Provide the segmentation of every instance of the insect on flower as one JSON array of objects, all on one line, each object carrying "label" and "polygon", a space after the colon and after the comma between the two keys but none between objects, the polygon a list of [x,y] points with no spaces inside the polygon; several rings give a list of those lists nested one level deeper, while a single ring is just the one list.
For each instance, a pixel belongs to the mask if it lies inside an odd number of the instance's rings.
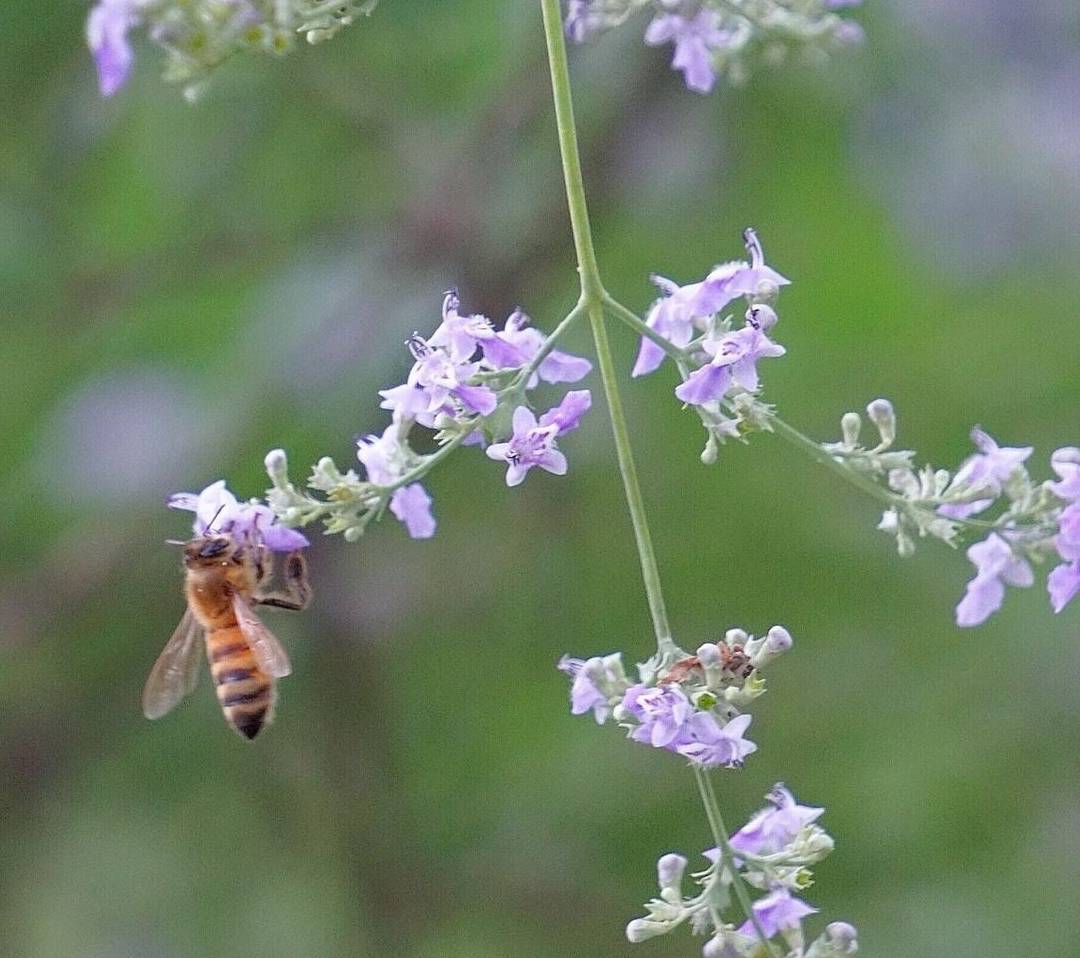
[{"label": "insect on flower", "polygon": [[[156,720],[171,711],[197,685],[200,638],[204,638],[206,654],[225,719],[242,736],[252,740],[272,719],[276,695],[276,680],[292,672],[287,652],[254,611],[259,604],[299,611],[306,607],[311,597],[305,561],[299,549],[308,542],[299,533],[273,524],[266,506],[239,505],[222,483],[215,483],[197,497],[183,495],[172,498],[169,505],[196,510],[195,536],[184,545],[186,612],[151,670],[142,697],[145,717]],[[268,590],[273,552],[286,550],[283,591]],[[207,510],[216,503],[221,503],[207,521]],[[211,530],[216,521],[222,531]]]}]

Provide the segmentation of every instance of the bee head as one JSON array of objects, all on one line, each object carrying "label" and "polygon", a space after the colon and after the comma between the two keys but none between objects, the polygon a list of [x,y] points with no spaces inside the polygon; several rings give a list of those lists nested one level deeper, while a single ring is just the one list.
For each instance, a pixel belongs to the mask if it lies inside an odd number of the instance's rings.
[{"label": "bee head", "polygon": [[195,565],[206,562],[214,562],[230,558],[235,551],[236,545],[230,536],[217,534],[211,534],[191,539],[185,546],[185,559],[188,565]]}]

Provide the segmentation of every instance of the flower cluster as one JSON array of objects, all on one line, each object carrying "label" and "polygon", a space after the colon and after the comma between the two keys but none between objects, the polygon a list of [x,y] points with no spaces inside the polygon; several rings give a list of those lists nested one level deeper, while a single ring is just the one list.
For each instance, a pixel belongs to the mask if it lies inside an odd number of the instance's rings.
[{"label": "flower cluster", "polygon": [[[802,920],[818,911],[795,894],[812,884],[810,866],[824,859],[833,849],[833,839],[816,823],[825,809],[800,805],[786,787],[779,783],[766,795],[768,805],[756,813],[730,840],[727,848],[715,847],[701,853],[710,865],[693,876],[701,892],[691,897],[684,896],[683,881],[688,860],[680,854],[667,853],[657,861],[659,896],[646,903],[647,916],[630,921],[625,931],[630,942],[640,942],[667,933],[687,921],[694,933],[710,936],[703,949],[704,958],[744,958],[761,955],[760,942],[780,937],[793,954],[813,958],[837,958],[857,953],[856,929],[844,922],[831,922],[807,949]],[[738,881],[765,892],[752,903],[751,912],[740,925],[724,919],[732,904],[732,885]]]},{"label": "flower cluster", "polygon": [[379,0],[343,0],[330,4],[316,0],[135,0],[99,0],[89,13],[86,28],[88,44],[96,62],[101,93],[108,97],[124,86],[134,61],[130,35],[139,28],[167,55],[165,79],[182,84],[189,98],[196,96],[212,70],[235,53],[250,50],[279,55],[289,52],[298,32],[314,43],[327,38],[362,15],[370,14]]},{"label": "flower cluster", "polygon": [[917,539],[929,536],[955,546],[965,533],[985,536],[967,549],[967,556],[977,569],[956,609],[956,623],[963,627],[978,626],[1001,607],[1007,586],[1030,587],[1035,581],[1033,566],[1049,558],[1059,562],[1046,579],[1053,611],[1060,612],[1080,590],[1080,449],[1068,447],[1055,450],[1049,463],[1058,480],[1036,482],[1025,468],[1034,448],[1002,446],[982,428],[972,429],[971,438],[976,450],[954,472],[925,465],[916,470],[914,451],[892,449],[896,434],[896,417],[891,403],[880,398],[867,406],[867,414],[877,428],[879,441],[868,448],[861,443],[862,417],[851,411],[841,419],[842,441],[822,444],[821,449],[856,480],[889,504],[878,527],[896,538],[899,553],[906,557],[914,552]]},{"label": "flower cluster", "polygon": [[571,677],[571,714],[591,713],[600,725],[611,717],[626,730],[632,740],[678,754],[695,766],[738,768],[757,746],[744,737],[752,717],[741,710],[765,691],[761,669],[792,646],[792,638],[785,628],[775,625],[766,635],[756,639],[741,629],[730,629],[720,643],[704,643],[692,657],[676,650],[637,665],[639,681],[632,684],[627,677],[619,653],[585,660],[564,656],[558,667]]},{"label": "flower cluster", "polygon": [[[641,376],[657,370],[666,355],[674,355],[683,381],[675,390],[675,396],[696,410],[710,436],[702,460],[715,462],[718,444],[756,429],[768,428],[769,409],[756,398],[760,384],[758,361],[785,355],[786,349],[769,338],[769,332],[779,319],[773,307],[781,287],[791,282],[765,263],[762,247],[753,229],[746,229],[744,236],[749,261],[731,261],[717,266],[702,280],[682,287],[659,275],[652,278],[664,295],[652,304],[645,321],[653,335],[643,337],[632,375]],[[733,318],[724,311],[741,297],[747,304],[743,324],[736,329]]]},{"label": "flower cluster", "polygon": [[241,504],[226,486],[224,479],[205,487],[199,494],[178,493],[169,497],[166,504],[170,507],[196,513],[193,530],[196,536],[215,534],[228,535],[242,545],[265,548],[273,552],[290,552],[307,547],[310,543],[301,533],[279,523],[271,509],[255,500]]},{"label": "flower cluster", "polygon": [[[507,465],[506,484],[518,486],[534,465],[559,476],[567,471],[567,461],[556,441],[575,429],[592,404],[589,390],[567,391],[560,403],[537,418],[526,403],[527,392],[542,383],[559,384],[576,382],[592,371],[590,361],[552,348],[554,342],[532,326],[524,313],[516,309],[499,330],[485,316],[462,314],[456,292],[444,295],[441,323],[427,339],[415,333],[405,343],[414,361],[404,383],[381,391],[381,407],[391,412],[391,422],[379,436],[366,436],[358,442],[357,456],[365,471],[364,479],[351,469],[342,473],[329,457],[317,463],[307,485],[323,497],[300,491],[289,481],[284,453],[276,449],[265,461],[273,486],[267,496],[269,504],[287,526],[304,525],[321,517],[328,532],[342,532],[350,541],[360,537],[370,520],[379,517],[387,507],[414,538],[429,538],[436,530],[431,497],[419,480],[451,450],[464,445],[486,446],[486,456]],[[428,455],[413,450],[409,440],[417,426],[432,430],[439,449]]]},{"label": "flower cluster", "polygon": [[718,76],[725,75],[732,83],[744,83],[756,58],[774,66],[796,55],[805,60],[819,60],[840,49],[862,42],[861,28],[836,14],[836,9],[857,5],[861,0],[739,0],[735,3],[705,0],[568,0],[565,24],[569,37],[579,43],[626,21],[640,7],[654,14],[645,31],[644,40],[649,46],[674,45],[672,68],[682,73],[688,89],[701,93],[711,92]]}]

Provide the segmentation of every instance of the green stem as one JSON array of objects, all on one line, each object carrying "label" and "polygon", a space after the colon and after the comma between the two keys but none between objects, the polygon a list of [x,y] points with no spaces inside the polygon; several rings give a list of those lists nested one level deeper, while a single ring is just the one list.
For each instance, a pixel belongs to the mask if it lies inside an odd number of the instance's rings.
[{"label": "green stem", "polygon": [[662,335],[651,328],[633,312],[605,292],[604,305],[613,316],[626,324],[637,333],[651,341],[662,349],[676,364],[683,379],[689,375],[689,370],[686,351],[676,346]]},{"label": "green stem", "polygon": [[541,0],[555,113],[565,186],[581,286],[580,305],[588,315],[593,334],[601,378],[609,410],[620,472],[637,545],[644,584],[659,653],[667,657],[677,652],[668,622],[658,569],[637,474],[604,319],[604,303],[607,296],[602,283],[594,249],[581,169],[561,12],[560,0]]},{"label": "green stem", "polygon": [[386,497],[399,489],[423,478],[432,468],[445,459],[456,449],[473,430],[472,428],[464,428],[441,446],[437,451],[424,457],[419,464],[402,475],[392,483],[375,487]]},{"label": "green stem", "polygon": [[769,958],[779,958],[774,946],[768,938],[752,906],[741,874],[735,865],[734,856],[711,781],[706,770],[696,764],[693,769],[707,817],[721,856],[722,862],[732,876],[732,885],[736,896],[746,916],[753,926]]}]

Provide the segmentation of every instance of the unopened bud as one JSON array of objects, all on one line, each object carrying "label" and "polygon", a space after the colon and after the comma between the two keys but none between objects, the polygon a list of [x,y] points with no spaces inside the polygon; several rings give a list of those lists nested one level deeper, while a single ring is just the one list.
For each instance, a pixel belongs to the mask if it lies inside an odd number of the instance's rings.
[{"label": "unopened bud", "polygon": [[744,630],[740,628],[732,628],[727,631],[725,635],[725,641],[729,646],[738,645],[745,645],[750,635]]},{"label": "unopened bud", "polygon": [[695,653],[704,668],[719,667],[722,665],[722,658],[718,646],[713,643],[705,643],[698,648]]},{"label": "unopened bud", "polygon": [[896,436],[896,419],[893,405],[886,399],[878,398],[867,405],[867,414],[878,430],[883,444],[887,446],[892,444]]},{"label": "unopened bud", "polygon": [[349,542],[356,542],[361,538],[363,531],[360,527],[354,526],[350,526],[344,530],[343,535],[344,539]]},{"label": "unopened bud", "polygon": [[668,929],[667,924],[638,918],[628,923],[625,931],[628,941],[632,943],[639,943],[666,933]]},{"label": "unopened bud", "polygon": [[848,447],[856,447],[858,443],[862,427],[862,420],[858,413],[853,412],[849,412],[844,414],[841,420],[841,426],[844,445]]},{"label": "unopened bud", "polygon": [[657,868],[658,884],[661,890],[670,889],[679,891],[688,861],[685,857],[675,853],[668,853],[657,860]]},{"label": "unopened bud", "polygon": [[267,474],[275,487],[283,487],[288,481],[287,472],[288,466],[286,453],[281,449],[275,449],[266,454],[264,462]]},{"label": "unopened bud", "polygon": [[700,455],[701,462],[705,465],[714,465],[718,458],[718,445],[714,435],[710,432],[705,446]]},{"label": "unopened bud", "polygon": [[858,949],[857,929],[847,922],[832,922],[826,926],[825,935],[834,949],[842,955],[855,955]]},{"label": "unopened bud", "polygon": [[773,626],[759,643],[755,643],[756,647],[751,653],[751,664],[756,668],[762,668],[790,649],[793,644],[793,640],[788,630],[781,626]]},{"label": "unopened bud", "polygon": [[778,319],[778,315],[772,307],[763,303],[756,303],[747,310],[745,317],[746,321],[752,326],[763,331],[767,331],[777,323]]}]

